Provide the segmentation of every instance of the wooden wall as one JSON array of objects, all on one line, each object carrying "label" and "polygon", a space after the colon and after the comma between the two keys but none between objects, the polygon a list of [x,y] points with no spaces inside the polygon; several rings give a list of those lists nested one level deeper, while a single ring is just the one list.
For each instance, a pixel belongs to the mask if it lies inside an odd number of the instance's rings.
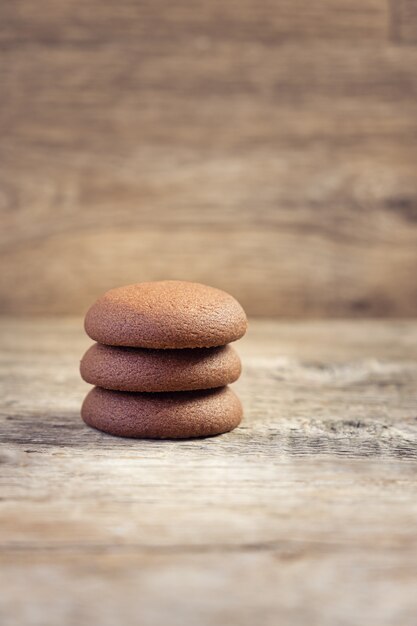
[{"label": "wooden wall", "polygon": [[80,313],[102,291],[114,285],[166,277],[183,278],[215,284],[234,293],[252,315],[307,316],[405,316],[417,314],[417,13],[415,0],[357,0],[30,0],[6,0],[0,4],[0,212],[0,309],[6,313]]}]

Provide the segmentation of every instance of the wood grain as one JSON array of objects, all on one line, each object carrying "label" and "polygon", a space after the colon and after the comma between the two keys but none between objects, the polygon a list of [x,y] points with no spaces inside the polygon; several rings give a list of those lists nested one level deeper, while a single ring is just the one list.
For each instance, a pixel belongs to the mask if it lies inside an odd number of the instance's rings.
[{"label": "wood grain", "polygon": [[416,76],[417,48],[391,41],[397,13],[383,0],[327,0],[272,3],[268,0],[223,3],[149,2],[42,1],[40,7],[24,0],[0,6],[1,145],[0,150],[0,308],[5,313],[81,313],[103,289],[128,282],[171,277],[204,281],[232,291],[251,314],[267,316],[408,316],[417,314],[416,272],[417,266],[417,80]]},{"label": "wood grain", "polygon": [[414,0],[391,0],[391,9],[392,13],[391,20],[391,27],[393,39],[398,43],[409,44],[417,44],[417,7]]},{"label": "wood grain", "polygon": [[[1,306],[4,311],[30,310],[39,313],[46,309],[61,314],[80,306],[86,310],[101,293],[114,286],[152,279],[189,279],[217,285],[238,297],[245,309],[255,315],[278,314],[320,316],[327,310],[338,316],[360,316],[371,312],[376,316],[413,314],[417,297],[417,286],[414,279],[416,246],[414,231],[400,228],[387,256],[387,245],[341,238],[333,242],[313,232],[301,238],[290,231],[262,230],[237,227],[232,230],[213,228],[204,230],[184,227],[174,236],[169,229],[142,228],[135,231],[125,227],[119,230],[53,235],[29,245],[23,244],[2,256],[2,272],[0,276]],[[310,269],[300,274],[300,267]]]},{"label": "wood grain", "polygon": [[246,408],[243,425],[228,435],[201,441],[165,442],[114,439],[82,425],[78,409],[88,386],[79,379],[78,360],[89,342],[83,333],[81,319],[1,321],[0,467],[0,617],[3,626],[47,626],[95,623],[112,626],[116,622],[157,626],[163,623],[212,625],[226,623],[248,626],[257,620],[270,626],[284,620],[297,626],[345,624],[413,625],[415,621],[417,449],[417,326],[416,322],[252,322],[247,337],[237,345],[244,362],[244,376],[236,386]]},{"label": "wood grain", "polygon": [[136,41],[138,37],[150,41],[153,48],[167,40],[210,38],[252,41],[272,41],[298,38],[311,39],[315,38],[361,40],[384,39],[387,35],[389,20],[389,2],[378,0],[317,0],[313,4],[307,0],[280,0],[278,11],[274,0],[231,0],[225,3],[220,0],[196,0],[191,3],[187,0],[178,0],[174,3],[163,0],[143,0],[139,3],[125,0],[116,4],[110,0],[42,0],[42,11],[29,0],[2,3],[0,7],[0,41],[9,42],[46,41],[50,43],[68,41],[79,44],[112,40],[125,41]]}]

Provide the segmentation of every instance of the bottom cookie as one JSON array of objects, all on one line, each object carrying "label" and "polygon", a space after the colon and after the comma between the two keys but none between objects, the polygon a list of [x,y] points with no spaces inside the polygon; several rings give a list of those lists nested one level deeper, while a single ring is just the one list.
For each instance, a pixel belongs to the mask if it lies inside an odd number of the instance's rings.
[{"label": "bottom cookie", "polygon": [[211,436],[227,432],[238,426],[242,418],[242,407],[238,398],[229,387],[200,391],[160,393],[142,393],[113,391],[95,387],[87,395],[82,406],[81,415],[86,424],[109,434],[124,437],[162,439],[178,439]]}]

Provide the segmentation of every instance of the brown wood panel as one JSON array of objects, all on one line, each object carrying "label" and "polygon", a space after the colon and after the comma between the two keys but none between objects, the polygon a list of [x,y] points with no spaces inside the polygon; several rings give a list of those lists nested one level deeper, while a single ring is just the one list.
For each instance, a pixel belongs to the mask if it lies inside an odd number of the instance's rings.
[{"label": "brown wood panel", "polygon": [[417,263],[416,180],[416,75],[412,68],[417,56],[414,49],[382,49],[318,44],[305,50],[291,44],[274,48],[261,46],[251,53],[248,48],[223,43],[192,58],[186,48],[168,42],[158,58],[140,46],[102,46],[89,50],[61,47],[52,51],[46,46],[8,50],[2,56],[2,82],[4,86],[1,188],[3,216],[1,298],[3,311],[52,312],[66,313],[82,311],[101,289],[131,281],[173,276],[206,281],[232,290],[252,314],[277,315],[415,314],[417,305],[414,275]]},{"label": "brown wood panel", "polygon": [[405,44],[417,44],[417,3],[413,0],[391,0],[391,33],[394,41]]},{"label": "brown wood panel", "polygon": [[150,40],[153,49],[167,40],[176,41],[183,39],[217,40],[266,41],[301,38],[356,39],[385,39],[389,21],[388,0],[282,0],[278,3],[274,0],[209,0],[177,0],[173,2],[166,0],[124,0],[117,2],[110,0],[43,0],[34,4],[31,0],[15,0],[11,2],[2,2],[0,6],[0,42],[43,40],[51,42],[68,41],[83,43],[113,40]]},{"label": "brown wood panel", "polygon": [[0,9],[0,134],[0,209],[1,311],[80,313],[102,288],[123,282],[172,276],[201,280],[228,288],[244,301],[249,313],[261,315],[408,315],[417,313],[414,273],[417,266],[417,76],[417,48],[388,43],[388,3],[374,0],[331,0],[273,3],[268,0],[202,4],[155,2],[140,3],[50,2],[42,0],[41,7],[28,2],[3,3]]},{"label": "brown wood panel", "polygon": [[79,358],[90,342],[83,332],[82,318],[58,320],[0,320],[0,376],[3,383],[0,404],[0,612],[2,626],[77,626],[81,624],[163,626],[167,625],[244,626],[287,624],[298,626],[356,626],[363,623],[381,626],[414,626],[417,605],[415,592],[417,544],[416,528],[417,464],[417,323],[401,321],[326,321],[286,323],[251,321],[247,336],[237,344],[245,369],[235,388],[242,399],[246,415],[239,429],[217,438],[188,441],[142,441],[114,438],[86,427],[79,417],[80,404],[88,388],[78,374]]},{"label": "brown wood panel", "polygon": [[415,178],[416,148],[405,138],[402,148],[393,140],[372,140],[373,146],[339,144],[332,149],[315,143],[306,145],[304,150],[284,146],[275,150],[270,146],[241,152],[237,149],[221,156],[195,150],[143,147],[138,154],[129,155],[115,154],[98,159],[86,148],[81,149],[77,160],[77,150],[57,149],[45,146],[9,149],[3,144],[6,157],[0,175],[3,229],[0,235],[0,253],[7,253],[18,246],[34,244],[57,234],[116,228],[174,227],[173,235],[186,226],[203,230],[207,226],[222,228],[225,232],[239,227],[280,228],[283,235],[288,228],[300,237],[315,233],[330,241],[345,238],[377,244],[403,243],[405,235],[412,244],[415,234],[417,184]]},{"label": "brown wood panel", "polygon": [[[172,228],[128,227],[105,229],[93,228],[84,232],[77,231],[56,235],[42,235],[38,241],[21,243],[1,255],[0,293],[2,312],[44,312],[64,314],[78,310],[84,311],[101,292],[114,286],[147,280],[183,278],[216,285],[229,291],[239,299],[246,310],[255,315],[321,316],[325,312],[337,316],[353,315],[358,316],[411,315],[415,313],[417,295],[416,272],[416,233],[393,221],[386,224],[386,237],[381,241],[365,237],[325,235],[310,229],[253,228],[191,227]],[[395,226],[390,234],[390,224]]]}]

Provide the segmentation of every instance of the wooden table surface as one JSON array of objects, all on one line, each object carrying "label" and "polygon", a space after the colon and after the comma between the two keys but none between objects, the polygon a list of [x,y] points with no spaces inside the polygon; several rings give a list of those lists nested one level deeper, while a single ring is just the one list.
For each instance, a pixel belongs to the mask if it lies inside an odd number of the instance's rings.
[{"label": "wooden table surface", "polygon": [[417,321],[293,322],[253,321],[247,337],[238,344],[245,370],[236,387],[245,405],[245,421],[235,432],[211,439],[173,442],[116,439],[87,428],[79,418],[80,403],[88,387],[79,379],[78,362],[89,341],[83,334],[81,319],[6,319],[1,323],[0,472],[0,623],[4,626],[61,626],[86,624],[159,626],[270,625],[415,625],[417,606]]}]

